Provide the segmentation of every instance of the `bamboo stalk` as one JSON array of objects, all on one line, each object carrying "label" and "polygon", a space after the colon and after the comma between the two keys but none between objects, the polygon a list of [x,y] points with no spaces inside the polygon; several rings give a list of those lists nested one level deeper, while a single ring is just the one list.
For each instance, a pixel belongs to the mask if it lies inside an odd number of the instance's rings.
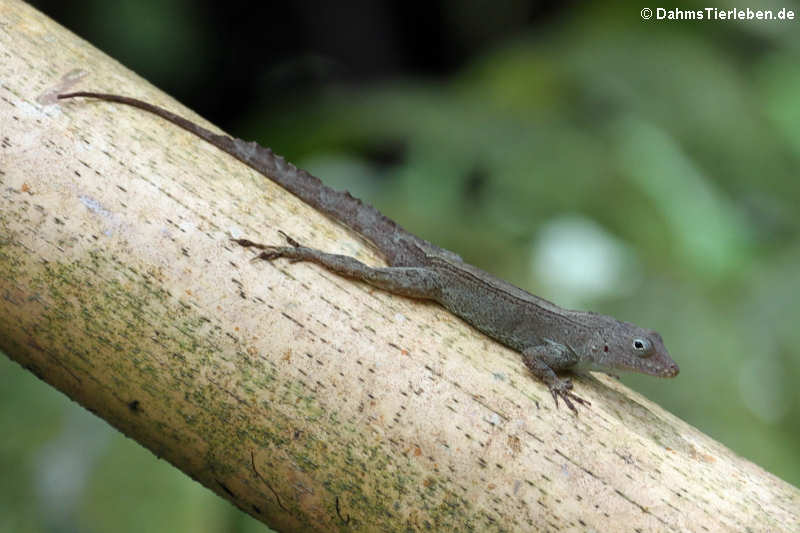
[{"label": "bamboo stalk", "polygon": [[8,356],[224,498],[276,529],[306,531],[430,529],[525,530],[792,530],[799,522],[800,492],[605,376],[578,378],[576,388],[593,404],[576,418],[566,409],[556,410],[545,387],[529,376],[518,355],[485,337],[436,306],[383,293],[307,264],[249,262],[253,254],[230,243],[230,236],[272,242],[281,228],[305,244],[381,264],[365,243],[253,171],[188,134],[140,111],[100,102],[55,103],[54,95],[71,87],[129,94],[200,120],[129,71],[23,3],[13,0],[0,3],[0,125],[3,141],[0,151],[0,347]]}]

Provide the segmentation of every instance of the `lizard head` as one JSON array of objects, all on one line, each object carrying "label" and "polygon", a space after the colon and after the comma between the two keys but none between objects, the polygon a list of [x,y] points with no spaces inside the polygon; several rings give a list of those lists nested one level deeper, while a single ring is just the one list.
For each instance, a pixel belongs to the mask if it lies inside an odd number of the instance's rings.
[{"label": "lizard head", "polygon": [[637,326],[631,323],[611,319],[613,323],[597,330],[594,335],[590,344],[591,358],[594,364],[602,368],[610,368],[623,371],[632,371],[659,377],[675,377],[679,372],[679,367],[670,356],[664,344],[661,336],[655,331]]}]

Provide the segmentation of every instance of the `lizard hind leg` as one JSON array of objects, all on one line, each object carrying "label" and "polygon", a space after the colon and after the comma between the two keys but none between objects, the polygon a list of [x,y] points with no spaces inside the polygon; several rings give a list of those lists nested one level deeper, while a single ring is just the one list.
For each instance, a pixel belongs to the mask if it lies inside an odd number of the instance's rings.
[{"label": "lizard hind leg", "polygon": [[303,261],[316,263],[335,273],[348,278],[362,281],[386,291],[410,297],[424,299],[436,299],[441,291],[437,273],[431,269],[423,267],[387,267],[379,268],[371,267],[350,256],[329,253],[316,249],[303,246],[282,231],[281,235],[287,240],[289,246],[264,245],[245,239],[231,239],[243,247],[252,247],[262,251],[255,258],[270,261],[282,257],[294,262]]}]

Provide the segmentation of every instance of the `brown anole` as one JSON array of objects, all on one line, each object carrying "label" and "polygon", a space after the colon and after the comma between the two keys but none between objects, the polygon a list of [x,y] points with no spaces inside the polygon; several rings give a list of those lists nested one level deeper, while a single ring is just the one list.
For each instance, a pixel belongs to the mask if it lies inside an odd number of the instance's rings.
[{"label": "brown anole", "polygon": [[256,143],[217,134],[164,109],[136,99],[117,95],[89,92],[74,92],[58,95],[59,99],[87,97],[133,106],[152,113],[196,135],[251,167],[298,197],[303,201],[370,240],[382,254],[389,266],[384,268],[373,268],[353,258],[305,247],[281,232],[288,242],[287,246],[264,245],[245,239],[234,239],[240,246],[260,249],[258,257],[269,261],[282,257],[297,261],[314,262],[340,275],[365,282],[381,289],[404,296],[435,301],[485,334],[521,353],[524,363],[549,389],[557,406],[559,396],[576,413],[573,401],[583,404],[589,403],[573,393],[571,380],[557,377],[556,372],[573,368],[586,368],[608,372],[623,370],[663,377],[673,377],[679,373],[678,365],[672,360],[658,333],[602,314],[565,309],[529,293],[463,261],[457,254],[438,247],[408,232],[373,208],[350,195],[327,187],[320,180]]}]

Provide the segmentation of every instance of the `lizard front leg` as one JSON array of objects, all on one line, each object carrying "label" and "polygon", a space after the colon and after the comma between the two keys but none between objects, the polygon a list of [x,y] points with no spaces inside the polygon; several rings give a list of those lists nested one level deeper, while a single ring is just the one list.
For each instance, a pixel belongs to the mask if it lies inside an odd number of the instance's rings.
[{"label": "lizard front leg", "polygon": [[377,268],[371,267],[349,256],[328,253],[315,249],[302,246],[296,241],[281,231],[290,246],[277,246],[260,244],[246,239],[232,239],[243,247],[252,247],[262,251],[256,258],[269,261],[282,257],[295,261],[306,261],[318,264],[342,276],[362,281],[386,291],[409,297],[424,299],[435,299],[441,291],[438,275],[434,270],[423,267],[395,267]]},{"label": "lizard front leg", "polygon": [[573,400],[583,405],[592,405],[570,391],[573,387],[571,380],[559,378],[552,368],[563,368],[571,366],[578,362],[578,358],[574,351],[567,346],[545,339],[545,343],[530,347],[522,351],[523,359],[526,365],[534,375],[547,385],[558,408],[558,396],[563,399],[567,406],[577,414],[577,410],[571,400]]}]

